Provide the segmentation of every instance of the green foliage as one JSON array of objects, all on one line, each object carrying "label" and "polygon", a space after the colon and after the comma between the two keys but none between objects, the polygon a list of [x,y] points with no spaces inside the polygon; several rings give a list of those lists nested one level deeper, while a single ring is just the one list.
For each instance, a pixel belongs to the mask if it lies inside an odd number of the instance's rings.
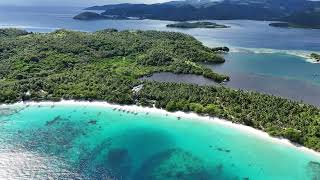
[{"label": "green foliage", "polygon": [[170,65],[174,61],[173,56],[169,53],[171,52],[167,52],[163,49],[152,49],[152,50],[147,52],[146,54],[142,55],[138,61],[138,63],[144,65],[155,66]]},{"label": "green foliage", "polygon": [[294,142],[296,142],[300,143],[301,141],[301,131],[297,130],[293,128],[288,128],[283,131],[283,136]]},{"label": "green foliage", "polygon": [[[216,56],[217,58],[216,64],[220,62],[221,58],[194,38],[190,36],[179,33],[150,31],[125,31],[119,32],[113,29],[108,29],[92,33],[77,32],[65,30],[58,30],[52,33],[44,34],[30,34],[24,31],[15,29],[2,29],[0,32],[5,35],[0,42],[0,80],[1,84],[0,88],[1,102],[15,102],[21,100],[57,100],[62,98],[67,99],[105,100],[120,103],[133,103],[132,87],[139,83],[139,78],[156,72],[166,71],[179,73],[176,69],[186,73],[194,73],[203,74],[205,68],[196,62],[210,57],[213,63]],[[216,74],[210,78],[220,82],[225,76]],[[183,66],[185,61],[192,62],[192,66],[197,66],[191,68]],[[189,51],[196,53],[189,57]],[[214,73],[211,71],[205,71],[208,73]]]},{"label": "green foliage", "polygon": [[10,29],[0,29],[0,38],[9,37],[15,37],[30,34],[27,31],[13,28],[8,28]]},{"label": "green foliage", "polygon": [[[320,150],[320,111],[315,107],[297,103],[277,97],[250,92],[238,91],[220,87],[141,81],[139,78],[157,72],[170,72],[202,75],[220,82],[229,78],[213,72],[198,62],[205,62],[220,63],[224,61],[221,57],[215,54],[212,49],[206,47],[192,37],[181,33],[148,31],[126,31],[118,32],[114,30],[106,30],[93,33],[88,33],[60,30],[46,34],[28,34],[22,35],[14,30],[2,30],[8,34],[16,34],[0,37],[0,103],[12,103],[23,100],[44,101],[42,100],[58,101],[62,99],[89,100],[99,100],[122,104],[138,104],[146,106],[155,106],[159,108],[164,108],[170,111],[191,111],[227,119],[237,123],[245,124],[268,132],[272,135],[281,136],[316,150]],[[143,83],[143,88],[138,92],[131,91],[134,87]]]},{"label": "green foliage", "polygon": [[203,113],[204,112],[204,108],[202,104],[198,103],[190,103],[189,108],[190,106],[190,110],[195,112],[198,113]]}]

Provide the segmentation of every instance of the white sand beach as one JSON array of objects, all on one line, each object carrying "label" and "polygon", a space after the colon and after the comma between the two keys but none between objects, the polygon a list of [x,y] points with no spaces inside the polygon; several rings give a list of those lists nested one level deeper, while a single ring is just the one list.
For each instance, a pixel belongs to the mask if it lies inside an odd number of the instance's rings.
[{"label": "white sand beach", "polygon": [[187,113],[179,111],[177,112],[169,112],[165,110],[156,108],[145,107],[134,105],[124,105],[112,104],[107,102],[97,101],[81,101],[67,100],[63,100],[59,102],[21,102],[13,104],[4,104],[0,105],[0,107],[19,106],[78,106],[84,106],[99,107],[103,107],[113,109],[119,109],[127,111],[136,112],[153,113],[178,117],[183,119],[184,118],[195,120],[199,120],[204,121],[213,125],[220,125],[238,130],[260,138],[264,140],[271,141],[274,143],[276,143],[287,146],[291,148],[295,148],[303,152],[312,154],[320,157],[320,153],[313,150],[291,142],[288,140],[283,138],[273,137],[266,133],[260,130],[247,126],[240,124],[233,123],[227,120],[215,117],[205,116],[201,116],[195,113]]}]

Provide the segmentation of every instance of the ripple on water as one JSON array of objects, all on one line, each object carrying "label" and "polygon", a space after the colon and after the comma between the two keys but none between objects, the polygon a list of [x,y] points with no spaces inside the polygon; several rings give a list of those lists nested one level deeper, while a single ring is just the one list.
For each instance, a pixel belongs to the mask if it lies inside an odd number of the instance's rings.
[{"label": "ripple on water", "polygon": [[39,154],[33,152],[23,151],[18,151],[6,150],[2,149],[0,152],[0,179],[12,180],[21,179],[78,179],[82,179],[81,175],[75,173],[70,166],[65,163],[61,160],[57,159],[52,156],[43,156]]},{"label": "ripple on water", "polygon": [[20,113],[18,112],[24,109],[22,108],[13,107],[9,106],[11,107],[0,107],[0,118],[3,117],[9,116],[14,114],[16,113]]}]

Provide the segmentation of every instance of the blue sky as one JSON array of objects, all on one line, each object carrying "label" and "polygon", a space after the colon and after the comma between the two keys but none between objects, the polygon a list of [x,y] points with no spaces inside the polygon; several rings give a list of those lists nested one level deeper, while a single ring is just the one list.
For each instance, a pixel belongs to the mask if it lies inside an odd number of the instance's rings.
[{"label": "blue sky", "polygon": [[106,4],[123,3],[151,3],[164,2],[169,0],[0,0],[0,5],[20,5],[35,6],[33,5],[42,6],[48,5],[57,6],[71,6],[69,5],[77,6],[81,6],[100,5]]}]

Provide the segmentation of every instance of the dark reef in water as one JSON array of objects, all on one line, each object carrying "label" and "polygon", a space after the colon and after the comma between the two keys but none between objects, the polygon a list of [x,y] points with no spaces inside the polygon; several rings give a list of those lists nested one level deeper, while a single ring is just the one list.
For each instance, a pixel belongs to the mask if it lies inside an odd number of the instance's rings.
[{"label": "dark reef in water", "polygon": [[221,152],[230,153],[230,150],[228,149],[226,149],[218,147],[217,149],[216,147],[216,150]]},{"label": "dark reef in water", "polygon": [[210,180],[214,179],[216,180],[233,179],[237,179],[238,177],[233,176],[224,172],[224,168],[222,164],[219,164],[213,168],[207,167],[204,162],[193,154],[182,149],[177,148],[175,149],[171,149],[155,154],[143,163],[139,170],[137,171],[134,179],[145,180],[153,179],[154,180],[161,180],[165,179],[176,180]]},{"label": "dark reef in water", "polygon": [[97,123],[97,120],[91,120],[87,123],[94,125],[98,124]]},{"label": "dark reef in water", "polygon": [[17,143],[21,143],[21,147],[30,151],[34,151],[43,153],[48,154],[53,154],[60,157],[64,155],[67,151],[73,147],[73,142],[87,132],[87,124],[84,122],[73,123],[68,119],[61,116],[56,116],[52,121],[47,121],[44,127],[36,128],[34,129],[22,130],[16,142]]},{"label": "dark reef in water", "polygon": [[201,179],[210,179],[210,171],[205,167],[203,162],[192,154],[188,152],[184,151],[180,149],[171,149],[154,155],[150,158],[144,162],[140,169],[136,173],[135,179],[146,180],[152,179],[157,180],[168,179],[177,180],[182,179],[186,180]]},{"label": "dark reef in water", "polygon": [[312,179],[313,180],[319,180],[320,178],[320,164],[319,162],[311,161],[310,161],[307,166],[308,173]]},{"label": "dark reef in water", "polygon": [[5,108],[7,107],[1,107],[0,110],[0,117],[4,116],[8,116],[12,115],[16,113],[20,113],[18,112],[24,109],[23,108],[19,108],[9,107]]},{"label": "dark reef in water", "polygon": [[60,117],[62,116],[58,116],[53,119],[54,120],[48,121],[46,122],[46,126],[50,126],[55,124],[56,123],[63,118]]},{"label": "dark reef in water", "polygon": [[[132,165],[131,158],[127,149],[110,149],[106,158],[107,165],[112,171],[114,176],[120,178],[118,177],[123,177],[124,175],[128,175],[131,173]],[[103,167],[103,164],[102,165]]]}]

